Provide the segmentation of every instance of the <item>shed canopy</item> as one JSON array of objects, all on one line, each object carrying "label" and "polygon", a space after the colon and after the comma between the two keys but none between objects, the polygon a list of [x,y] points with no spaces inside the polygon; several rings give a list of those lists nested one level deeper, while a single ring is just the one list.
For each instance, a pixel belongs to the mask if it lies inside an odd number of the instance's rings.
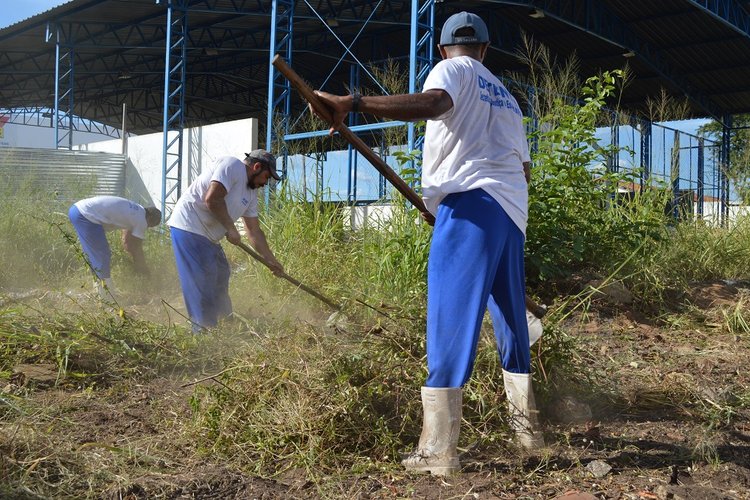
[{"label": "shed canopy", "polygon": [[[272,2],[254,0],[72,0],[58,7],[0,30],[0,109],[55,108],[56,61],[64,70],[72,53],[73,114],[116,127],[120,124],[123,102],[128,106],[129,131],[143,133],[162,130],[168,2],[187,6],[186,76],[184,109],[187,125],[266,116]],[[628,64],[633,74],[620,105],[642,111],[647,98],[660,95],[663,88],[669,95],[689,98],[691,116],[721,118],[725,115],[750,112],[750,0],[533,0],[525,1],[444,1],[435,4],[436,39],[444,20],[455,11],[468,10],[478,13],[488,23],[492,44],[485,64],[498,74],[527,71],[516,55],[524,31],[563,59],[576,52],[583,77]],[[392,59],[408,62],[412,2],[395,0],[295,1],[291,29],[292,67],[315,87],[344,93],[353,66]],[[360,84],[376,89],[366,72],[360,72]],[[70,99],[62,87],[58,95]]]}]

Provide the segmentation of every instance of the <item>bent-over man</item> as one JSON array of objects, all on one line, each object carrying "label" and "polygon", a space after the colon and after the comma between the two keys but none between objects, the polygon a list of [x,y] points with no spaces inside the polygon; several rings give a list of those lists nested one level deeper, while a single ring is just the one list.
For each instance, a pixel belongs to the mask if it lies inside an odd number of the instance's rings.
[{"label": "bent-over man", "polygon": [[92,270],[96,277],[95,286],[101,297],[106,297],[105,285],[110,294],[115,292],[111,276],[111,250],[105,232],[118,229],[122,230],[122,240],[124,248],[132,258],[136,272],[145,275],[149,273],[142,245],[147,227],[157,226],[161,219],[161,211],[154,207],[145,208],[138,203],[116,196],[97,196],[81,200],[72,205],[69,210],[69,218],[76,231],[84,253]]}]

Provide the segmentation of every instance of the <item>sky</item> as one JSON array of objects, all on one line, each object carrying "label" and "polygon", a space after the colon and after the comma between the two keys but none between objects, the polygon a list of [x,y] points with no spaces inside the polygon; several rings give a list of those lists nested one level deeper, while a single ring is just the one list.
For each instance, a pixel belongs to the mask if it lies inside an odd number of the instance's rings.
[{"label": "sky", "polygon": [[55,7],[64,3],[69,0],[0,0],[1,7],[0,8],[0,29],[20,21]]}]

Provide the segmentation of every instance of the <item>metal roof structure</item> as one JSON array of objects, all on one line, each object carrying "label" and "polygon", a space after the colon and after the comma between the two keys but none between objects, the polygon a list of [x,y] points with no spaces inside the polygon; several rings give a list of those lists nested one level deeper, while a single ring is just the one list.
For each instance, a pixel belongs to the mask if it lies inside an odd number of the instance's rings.
[{"label": "metal roof structure", "polygon": [[[488,24],[492,43],[484,64],[500,76],[510,72],[521,75],[528,70],[517,55],[526,33],[549,48],[561,61],[576,53],[582,78],[628,65],[631,76],[618,104],[621,110],[643,111],[649,98],[665,94],[688,99],[690,117],[711,117],[724,124],[722,163],[726,164],[732,115],[750,111],[750,0],[272,0],[71,0],[58,7],[0,30],[0,116],[22,117],[24,121],[55,128],[56,146],[72,148],[72,130],[98,123],[113,136],[124,120],[130,133],[163,132],[162,212],[180,196],[183,128],[249,117],[266,118],[266,147],[274,151],[277,139],[293,140],[291,121],[304,113],[305,105],[269,62],[279,52],[311,86],[342,94],[353,86],[385,91],[370,69],[390,59],[408,66],[409,91],[416,91],[439,55],[434,42],[446,17],[465,9],[479,14]],[[718,172],[725,207],[729,190],[727,178]],[[419,142],[410,123],[407,144],[410,150]],[[650,151],[649,127],[642,138],[644,153]],[[362,131],[388,126],[378,123],[362,126]],[[643,165],[649,170],[649,154],[644,154]]]},{"label": "metal roof structure", "polygon": [[[56,94],[72,103],[72,114],[117,128],[122,120],[122,103],[127,104],[129,131],[142,133],[162,130],[169,5],[186,7],[184,118],[186,124],[202,124],[267,114],[268,74],[273,2],[254,0],[71,0],[63,5],[0,30],[0,109],[55,108],[55,86],[66,86],[55,70],[67,53],[71,58],[72,95]],[[562,58],[575,51],[584,75],[629,64],[634,76],[624,93],[622,106],[639,110],[647,97],[657,95],[663,87],[669,94],[690,98],[692,116],[721,118],[725,115],[750,112],[750,0],[499,0],[491,1],[444,1],[433,4],[435,33],[447,16],[458,10],[474,10],[487,21],[493,40],[486,64],[500,74],[507,70],[525,71],[515,54],[521,30],[534,36]],[[409,58],[412,2],[395,0],[305,0],[292,2],[290,37],[293,68],[313,85],[341,92],[350,81],[350,67],[358,62]]]}]

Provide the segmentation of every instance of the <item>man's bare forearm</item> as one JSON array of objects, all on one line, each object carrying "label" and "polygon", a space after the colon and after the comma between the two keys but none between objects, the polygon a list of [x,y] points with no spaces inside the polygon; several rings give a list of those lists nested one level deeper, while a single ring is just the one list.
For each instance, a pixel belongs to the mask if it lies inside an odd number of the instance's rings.
[{"label": "man's bare forearm", "polygon": [[123,235],[123,244],[126,251],[132,258],[136,271],[140,273],[147,273],[148,269],[143,248],[143,240],[132,235],[132,234],[124,230]]},{"label": "man's bare forearm", "polygon": [[257,251],[267,260],[275,260],[275,256],[273,254],[263,232],[259,230],[253,231],[248,231],[246,226],[247,237],[251,244],[253,248]]},{"label": "man's bare forearm", "polygon": [[236,227],[234,222],[229,215],[226,204],[223,198],[210,198],[205,200],[206,205],[211,213],[221,224],[225,229],[229,230]]},{"label": "man's bare forearm", "polygon": [[427,92],[416,94],[403,94],[387,96],[363,96],[359,105],[359,111],[390,119],[409,121],[414,121],[432,119],[441,115],[453,105],[449,96],[443,92]]}]

